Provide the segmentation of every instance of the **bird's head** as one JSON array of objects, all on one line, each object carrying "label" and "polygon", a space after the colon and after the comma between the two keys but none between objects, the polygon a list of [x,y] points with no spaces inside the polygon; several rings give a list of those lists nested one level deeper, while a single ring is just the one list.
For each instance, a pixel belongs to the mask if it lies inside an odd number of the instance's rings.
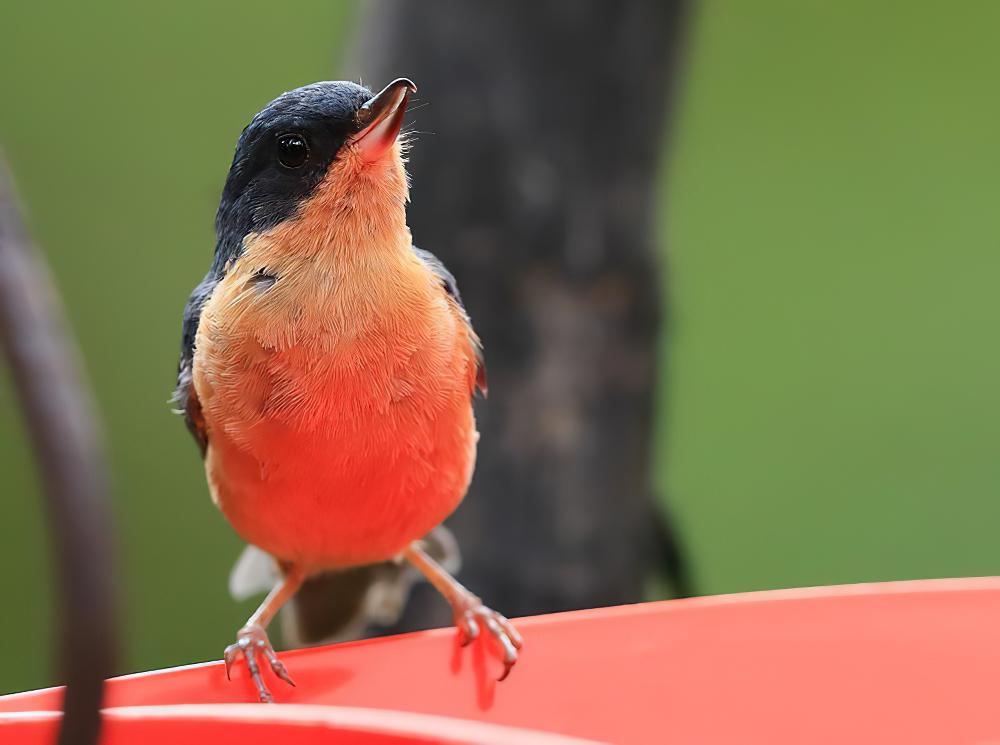
[{"label": "bird's head", "polygon": [[377,94],[352,82],[319,82],[282,94],[254,116],[239,138],[215,223],[222,253],[232,258],[248,236],[264,234],[280,226],[296,225],[296,237],[313,245],[337,239],[338,234],[374,237],[381,231],[405,230],[405,204],[408,188],[398,139],[410,93],[417,89],[409,79],[396,79]]}]

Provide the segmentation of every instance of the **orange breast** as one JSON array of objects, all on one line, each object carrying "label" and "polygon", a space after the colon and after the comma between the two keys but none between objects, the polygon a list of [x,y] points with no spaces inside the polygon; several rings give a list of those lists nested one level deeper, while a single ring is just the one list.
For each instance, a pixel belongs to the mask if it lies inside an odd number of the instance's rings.
[{"label": "orange breast", "polygon": [[[289,234],[282,230],[249,239],[246,250],[214,292],[203,310],[196,343],[194,382],[210,435],[205,467],[213,497],[241,537],[282,559],[317,567],[349,566],[388,559],[439,524],[462,500],[472,474],[477,436],[471,405],[471,387],[476,365],[463,315],[405,241],[337,254],[318,243],[313,251],[288,251]],[[263,269],[278,277],[274,285],[253,281],[254,274]]]}]

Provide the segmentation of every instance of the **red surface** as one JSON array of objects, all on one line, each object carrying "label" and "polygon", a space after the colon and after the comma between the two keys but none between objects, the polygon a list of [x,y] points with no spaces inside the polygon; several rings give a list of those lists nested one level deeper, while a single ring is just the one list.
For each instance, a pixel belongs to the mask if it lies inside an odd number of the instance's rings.
[{"label": "red surface", "polygon": [[[492,679],[500,665],[478,644],[464,651],[455,647],[453,631],[445,630],[281,654],[299,685],[294,690],[274,680],[275,697],[281,702],[417,712],[544,731],[618,743],[908,743],[1000,743],[1000,578],[928,581],[770,592],[666,602],[519,620],[526,651],[508,680],[498,685]],[[111,680],[109,707],[253,701],[253,689],[242,670],[229,685],[219,662]],[[0,698],[0,712],[59,709],[57,688]],[[0,742],[13,744],[39,741],[7,737],[13,731],[0,715]],[[252,710],[281,708],[255,705]],[[144,745],[161,741],[144,737]]]},{"label": "red surface", "polygon": [[[478,722],[379,709],[363,709],[308,705],[263,706],[258,704],[196,704],[174,706],[130,707],[105,710],[101,745],[198,745],[205,742],[214,745],[329,745],[333,743],[350,743],[354,745],[462,745],[473,743],[500,743],[514,745],[594,745],[593,741]],[[61,714],[54,712],[26,712],[6,715],[6,721],[0,719],[0,736],[5,745],[52,745]]]}]

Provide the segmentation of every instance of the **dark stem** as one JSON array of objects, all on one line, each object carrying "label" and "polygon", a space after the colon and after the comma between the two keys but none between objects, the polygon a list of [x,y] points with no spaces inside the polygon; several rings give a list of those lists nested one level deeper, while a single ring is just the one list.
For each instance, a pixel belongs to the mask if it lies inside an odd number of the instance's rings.
[{"label": "dark stem", "polygon": [[58,742],[62,745],[88,745],[96,742],[101,728],[100,712],[104,679],[112,673],[115,659],[116,636],[111,512],[108,498],[109,486],[101,432],[74,342],[67,331],[59,298],[42,256],[31,243],[17,204],[6,164],[0,158],[0,340],[9,363],[35,453],[45,493],[49,529],[56,560],[59,595],[59,658],[66,685],[63,720]]}]

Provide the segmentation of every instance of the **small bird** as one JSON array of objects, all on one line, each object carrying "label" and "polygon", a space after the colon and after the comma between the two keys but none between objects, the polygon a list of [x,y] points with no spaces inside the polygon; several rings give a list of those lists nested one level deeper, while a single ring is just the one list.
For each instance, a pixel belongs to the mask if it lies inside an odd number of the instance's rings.
[{"label": "small bird", "polygon": [[282,577],[225,650],[226,673],[237,659],[244,658],[262,702],[274,700],[260,673],[264,660],[278,677],[294,685],[264,631],[277,612],[299,589],[332,570],[357,580],[366,568],[405,560],[422,573],[450,604],[463,643],[470,643],[484,627],[502,654],[505,678],[518,658],[523,639],[511,623],[454,579],[421,543],[462,501],[472,476],[478,438],[472,406],[474,393],[487,391],[482,350],[452,276],[437,258],[413,245],[405,213],[409,187],[400,132],[413,83],[401,77],[376,94],[352,82],[319,82],[282,94],[254,116],[239,139],[216,217],[217,244],[211,268],[191,295],[184,312],[182,346],[174,401],[200,446],[212,499],[242,539],[274,558]]}]

